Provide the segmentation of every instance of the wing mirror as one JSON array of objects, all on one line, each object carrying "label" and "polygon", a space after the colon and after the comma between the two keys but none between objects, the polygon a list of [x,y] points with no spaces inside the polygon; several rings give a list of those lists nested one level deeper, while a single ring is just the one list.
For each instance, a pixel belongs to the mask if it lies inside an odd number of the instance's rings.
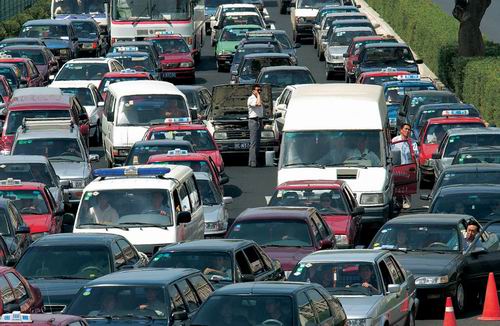
[{"label": "wing mirror", "polygon": [[388,287],[388,292],[391,293],[396,294],[401,292],[401,286],[398,284],[389,284]]},{"label": "wing mirror", "polygon": [[422,64],[425,62],[421,59],[418,59],[414,61],[416,62],[414,63],[418,64]]},{"label": "wing mirror", "polygon": [[224,174],[220,176],[220,184],[223,185],[228,183],[229,181],[229,177],[226,175]]},{"label": "wing mirror", "polygon": [[68,213],[66,213],[62,215],[63,224],[68,225],[73,225],[74,223],[75,218],[74,214]]},{"label": "wing mirror", "polygon": [[440,153],[438,152],[434,152],[436,153],[433,153],[431,158],[437,160],[441,158],[440,155]]},{"label": "wing mirror", "polygon": [[185,224],[190,222],[191,220],[191,213],[186,211],[182,211],[177,214],[177,223],[180,224]]},{"label": "wing mirror", "polygon": [[21,225],[17,228],[16,233],[17,234],[26,234],[30,233],[30,229],[29,226],[25,225]]},{"label": "wing mirror", "polygon": [[333,248],[333,243],[332,241],[328,239],[325,239],[320,241],[320,249],[329,249]]},{"label": "wing mirror", "polygon": [[61,188],[66,189],[70,187],[70,181],[68,180],[60,180],[59,185],[60,183]]},{"label": "wing mirror", "polygon": [[225,204],[229,204],[233,203],[233,198],[229,196],[225,197],[223,197],[223,203]]},{"label": "wing mirror", "polygon": [[97,154],[90,154],[89,157],[89,161],[92,162],[98,162],[100,158],[101,157]]}]

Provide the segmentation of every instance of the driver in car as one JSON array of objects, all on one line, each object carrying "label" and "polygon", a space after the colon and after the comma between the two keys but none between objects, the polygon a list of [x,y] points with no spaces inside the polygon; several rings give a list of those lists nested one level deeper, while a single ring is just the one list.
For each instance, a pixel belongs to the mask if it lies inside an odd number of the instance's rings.
[{"label": "driver in car", "polygon": [[139,305],[138,309],[141,310],[146,310],[153,311],[159,316],[164,316],[165,314],[165,310],[166,304],[162,302],[159,298],[163,297],[162,296],[158,289],[152,288],[147,288],[145,291],[146,303],[142,304]]},{"label": "driver in car", "polygon": [[96,223],[113,225],[118,223],[119,216],[117,212],[109,203],[108,199],[106,195],[102,193],[97,195],[97,204],[89,208],[89,216],[91,221]]},{"label": "driver in car", "polygon": [[367,160],[371,162],[371,166],[380,166],[380,158],[372,151],[368,147],[368,138],[360,134],[356,139],[356,147],[347,153],[347,160]]},{"label": "driver in car", "polygon": [[151,212],[157,212],[158,214],[166,216],[170,210],[169,209],[168,205],[165,205],[164,200],[164,195],[160,192],[154,192],[152,196],[152,200],[151,207],[147,207],[147,208],[144,213]]},{"label": "driver in car", "polygon": [[266,299],[265,302],[265,313],[262,322],[263,325],[290,325],[291,321],[288,315],[284,313],[281,304],[280,300],[274,299]]},{"label": "driver in car", "polygon": [[213,268],[207,267],[203,272],[205,275],[210,274],[218,275],[223,277],[226,279],[231,279],[232,277],[232,271],[229,260],[223,256],[216,256],[214,261],[215,265]]},{"label": "driver in car", "polygon": [[71,142],[67,144],[65,149],[64,150],[61,154],[61,156],[64,156],[64,154],[72,156],[76,156],[80,157],[81,155],[80,151],[76,142]]},{"label": "driver in car", "polygon": [[[354,283],[360,285],[362,285],[361,286],[370,290],[370,292],[374,292],[377,293],[378,289],[371,284],[372,280],[373,271],[371,266],[367,265],[360,265],[358,268],[359,275],[360,279],[360,283]],[[355,285],[354,284],[350,284],[352,285],[346,287],[348,287]]]}]

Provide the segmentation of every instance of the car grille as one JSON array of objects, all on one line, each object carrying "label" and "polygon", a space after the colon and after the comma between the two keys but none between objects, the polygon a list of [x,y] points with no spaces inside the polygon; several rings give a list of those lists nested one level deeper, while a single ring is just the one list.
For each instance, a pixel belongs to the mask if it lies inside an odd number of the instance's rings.
[{"label": "car grille", "polygon": [[163,65],[167,67],[165,68],[177,68],[179,65],[179,63],[168,63]]},{"label": "car grille", "polygon": [[250,139],[249,130],[228,130],[227,133],[227,138],[230,139]]},{"label": "car grille", "polygon": [[45,313],[57,313],[62,311],[66,306],[67,305],[44,305],[43,309]]}]

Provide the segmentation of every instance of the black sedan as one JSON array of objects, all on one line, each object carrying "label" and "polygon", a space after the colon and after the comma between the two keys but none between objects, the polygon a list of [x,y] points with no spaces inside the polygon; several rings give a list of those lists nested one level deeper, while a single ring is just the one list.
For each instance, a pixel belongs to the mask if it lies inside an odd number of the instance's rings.
[{"label": "black sedan", "polygon": [[496,277],[500,277],[500,249],[497,235],[482,231],[471,245],[466,245],[465,236],[467,222],[474,219],[468,215],[450,214],[414,214],[400,216],[389,221],[381,228],[372,241],[369,248],[376,248],[392,249],[398,261],[415,276],[418,297],[421,305],[435,304],[435,307],[444,307],[444,301],[448,296],[452,298],[456,313],[463,313],[468,305],[479,302],[478,297],[486,287],[488,272],[494,272]]},{"label": "black sedan", "polygon": [[5,263],[8,265],[12,265],[17,261],[32,242],[32,238],[30,234],[30,228],[25,223],[22,217],[11,200],[0,198],[0,232],[7,246],[10,255]]},{"label": "black sedan", "polygon": [[217,288],[233,283],[251,281],[271,281],[284,280],[284,273],[279,262],[271,260],[267,254],[253,241],[249,240],[219,239],[207,239],[175,244],[164,247],[157,252],[150,262],[149,267],[183,267],[194,268],[202,271],[211,282]]},{"label": "black sedan", "polygon": [[147,258],[144,254],[140,253],[122,236],[112,234],[69,233],[48,235],[38,240],[31,245],[14,268],[28,279],[30,283],[41,289],[46,312],[58,312],[65,308],[81,287],[89,281],[104,275],[123,269],[143,267],[147,264]]}]

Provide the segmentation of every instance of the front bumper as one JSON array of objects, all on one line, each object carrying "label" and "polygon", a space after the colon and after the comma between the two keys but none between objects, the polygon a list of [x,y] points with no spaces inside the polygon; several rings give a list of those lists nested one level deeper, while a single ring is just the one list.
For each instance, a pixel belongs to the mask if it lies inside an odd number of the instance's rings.
[{"label": "front bumper", "polygon": [[313,35],[313,23],[297,23],[295,27],[297,36],[305,36],[312,37]]},{"label": "front bumper", "polygon": [[332,72],[345,72],[344,62],[343,61],[339,61],[337,62],[328,62],[326,63],[326,67],[327,71]]},{"label": "front bumper", "polygon": [[194,67],[180,68],[171,69],[163,70],[161,73],[161,78],[165,80],[170,79],[191,79],[195,78],[195,67],[193,66]]},{"label": "front bumper", "polygon": [[361,223],[366,224],[383,224],[391,217],[391,213],[390,204],[386,202],[386,204],[378,206],[363,206],[365,209],[365,213],[362,217]]},{"label": "front bumper", "polygon": [[83,188],[70,188],[68,189],[64,189],[64,200],[65,204],[79,204],[83,192]]},{"label": "front bumper", "polygon": [[421,286],[417,286],[417,297],[421,305],[423,304],[430,303],[442,302],[444,307],[444,302],[447,297],[454,297],[456,293],[456,282],[450,282],[452,283]]},{"label": "front bumper", "polygon": [[[220,152],[225,154],[238,153],[248,153],[250,145],[250,139],[243,139],[233,140],[229,139],[227,140],[216,140],[219,147]],[[259,151],[260,153],[264,153],[267,151],[273,151],[277,152],[279,146],[275,139],[261,139]]]}]

